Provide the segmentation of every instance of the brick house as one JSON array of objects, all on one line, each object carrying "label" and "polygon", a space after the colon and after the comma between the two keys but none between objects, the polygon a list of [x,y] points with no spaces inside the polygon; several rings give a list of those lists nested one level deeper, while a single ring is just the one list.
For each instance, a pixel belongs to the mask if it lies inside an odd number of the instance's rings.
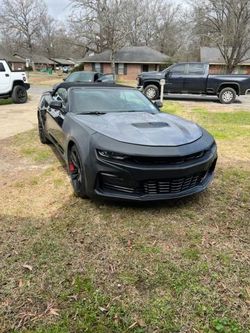
[{"label": "brick house", "polygon": [[[29,55],[28,51],[22,50],[22,51],[14,53],[14,56],[18,58],[23,60],[26,64],[26,59],[28,59],[33,62],[34,68],[35,70],[39,70],[51,68],[54,68],[55,64],[55,62],[46,57],[42,55],[34,54],[32,55],[32,59],[31,58],[30,53]],[[30,65],[31,66],[32,66],[31,62]]]},{"label": "brick house", "polygon": [[61,67],[61,68],[65,66],[70,68],[72,69],[75,65],[74,61],[69,59],[59,58],[51,58],[51,60],[53,60],[57,67]]},{"label": "brick house", "polygon": [[7,61],[11,69],[15,71],[18,70],[25,70],[25,61],[16,57],[5,51],[0,46],[0,59],[3,59]]},{"label": "brick house", "polygon": [[[210,64],[210,73],[213,74],[225,74],[226,72],[226,67],[225,62],[223,58],[219,49],[214,47],[201,47],[200,50],[200,60],[201,62],[205,62]],[[236,74],[249,74],[250,76],[250,51],[245,58],[249,58],[248,59],[244,61],[236,67],[233,73]]]},{"label": "brick house", "polygon": [[[138,74],[142,72],[151,71],[158,71],[161,66],[165,66],[170,61],[170,57],[153,49],[146,46],[133,46],[129,47],[124,47],[117,51],[115,55],[115,63],[116,73],[120,79],[135,80]],[[104,73],[112,73],[111,58],[111,50],[107,50],[99,54],[95,54],[86,56],[82,61],[84,64],[84,70],[89,71],[96,71]]]}]

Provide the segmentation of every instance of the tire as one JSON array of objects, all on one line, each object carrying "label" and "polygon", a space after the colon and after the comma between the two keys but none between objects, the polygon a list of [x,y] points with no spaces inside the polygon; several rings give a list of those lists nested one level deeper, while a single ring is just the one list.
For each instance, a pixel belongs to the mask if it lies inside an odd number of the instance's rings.
[{"label": "tire", "polygon": [[232,88],[229,87],[222,89],[219,94],[219,99],[222,104],[230,104],[234,102],[236,98],[236,91]]},{"label": "tire", "polygon": [[18,86],[14,86],[11,97],[14,102],[14,103],[18,104],[22,104],[27,102],[28,98],[27,92],[25,88],[26,87],[24,87],[20,85],[16,85]]},{"label": "tire", "polygon": [[68,162],[68,170],[71,182],[74,192],[74,194],[78,197],[85,198],[89,198],[86,194],[86,190],[82,162],[78,151],[76,146],[74,144],[69,151]]},{"label": "tire", "polygon": [[38,114],[38,130],[40,142],[43,144],[50,144],[50,140],[47,137],[45,132],[44,127],[41,120],[40,119]]},{"label": "tire", "polygon": [[148,99],[149,98],[151,100],[155,100],[159,98],[159,88],[155,85],[149,85],[144,89],[144,93]]}]

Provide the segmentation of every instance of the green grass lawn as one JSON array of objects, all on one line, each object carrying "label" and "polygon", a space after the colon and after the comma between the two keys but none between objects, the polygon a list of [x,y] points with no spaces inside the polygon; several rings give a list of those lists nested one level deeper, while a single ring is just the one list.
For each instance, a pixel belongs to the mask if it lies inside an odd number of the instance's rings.
[{"label": "green grass lawn", "polygon": [[250,303],[249,264],[250,179],[250,113],[244,110],[211,110],[207,107],[187,107],[177,102],[165,102],[163,110],[196,121],[214,134],[218,142],[219,160],[214,182],[206,192],[188,199],[175,201],[142,205],[119,204],[78,199],[74,197],[64,169],[49,146],[39,144],[35,130],[21,134],[5,143],[8,147],[8,161],[13,160],[13,169],[7,168],[0,178],[2,200],[0,204],[0,254],[3,259],[0,263],[0,332],[53,333],[111,332],[156,333],[250,333],[249,308]]},{"label": "green grass lawn", "polygon": [[6,105],[14,103],[13,102],[11,98],[7,98],[9,99],[0,99],[0,106],[2,105]]}]

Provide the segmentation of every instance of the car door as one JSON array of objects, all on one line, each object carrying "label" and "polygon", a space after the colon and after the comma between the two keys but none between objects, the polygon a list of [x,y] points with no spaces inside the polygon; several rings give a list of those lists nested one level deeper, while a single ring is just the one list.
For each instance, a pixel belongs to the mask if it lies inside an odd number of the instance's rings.
[{"label": "car door", "polygon": [[46,125],[46,129],[49,134],[52,138],[54,142],[58,147],[62,154],[64,154],[65,135],[62,128],[65,116],[68,100],[68,93],[67,89],[63,88],[59,88],[53,93],[52,100],[58,101],[62,102],[62,109],[60,110],[53,109],[49,105],[47,110]]},{"label": "car door", "polygon": [[184,91],[188,93],[200,94],[205,92],[206,90],[206,86],[207,76],[205,64],[199,63],[190,63],[189,65],[188,63],[187,74],[184,80]]},{"label": "car door", "polygon": [[164,88],[164,92],[167,93],[182,93],[184,89],[184,81],[186,74],[186,68],[187,68],[186,64],[178,64],[174,66],[168,71],[167,72],[165,76],[166,83]]},{"label": "car door", "polygon": [[0,63],[0,94],[4,94],[9,92],[10,88],[11,79],[9,71],[7,71],[3,63],[1,61]]}]

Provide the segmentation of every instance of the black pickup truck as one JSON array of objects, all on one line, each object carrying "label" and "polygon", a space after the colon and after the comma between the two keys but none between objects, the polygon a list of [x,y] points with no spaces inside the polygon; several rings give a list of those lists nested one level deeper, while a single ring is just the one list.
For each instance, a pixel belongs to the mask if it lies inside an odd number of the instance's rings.
[{"label": "black pickup truck", "polygon": [[167,68],[160,72],[145,72],[140,74],[137,79],[138,81],[138,88],[150,99],[155,99],[159,98],[160,90],[160,80],[165,78],[164,94],[172,93],[183,94],[212,95],[217,96],[222,104],[229,104],[234,102],[237,95],[242,95],[250,93],[250,75],[237,75],[233,74],[229,75],[213,75],[209,74],[209,64],[203,63],[178,63]]}]

